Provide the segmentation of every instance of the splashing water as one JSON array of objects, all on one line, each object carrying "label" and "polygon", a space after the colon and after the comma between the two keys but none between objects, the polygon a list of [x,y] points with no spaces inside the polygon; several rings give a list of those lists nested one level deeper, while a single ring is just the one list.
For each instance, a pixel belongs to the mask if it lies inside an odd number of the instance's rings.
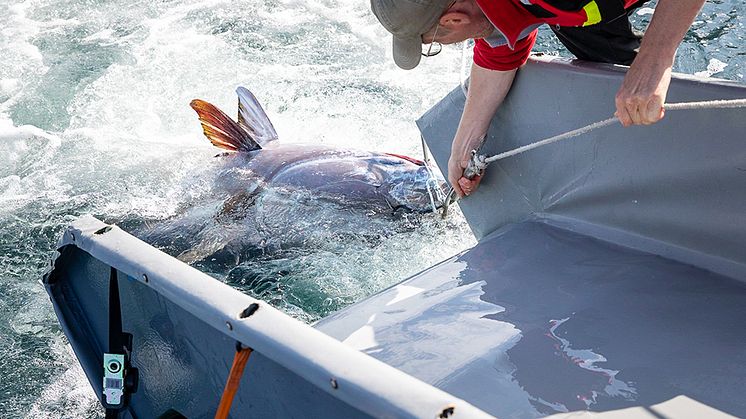
[{"label": "splashing water", "polygon": [[[225,109],[235,109],[234,87],[245,84],[261,99],[282,140],[358,148],[420,156],[420,141],[413,121],[459,82],[461,52],[453,47],[409,72],[398,71],[390,58],[390,42],[364,3],[333,0],[268,0],[238,3],[220,0],[152,2],[129,1],[33,0],[11,2],[0,0],[0,118],[0,417],[100,417],[96,399],[58,325],[39,278],[46,269],[62,229],[80,214],[93,214],[105,220],[133,225],[133,218],[164,220],[211,192],[209,178],[216,171],[215,151],[203,137],[188,102],[201,97]],[[314,229],[312,217],[303,228],[321,236],[310,238],[323,245],[312,251],[300,247],[272,255],[259,255],[223,271],[207,261],[198,267],[248,293],[266,300],[307,323],[382,289],[473,244],[462,217],[456,216],[443,223],[435,218],[400,220],[402,229],[381,225],[366,226],[367,235],[355,230]],[[675,70],[686,72],[707,71],[712,58],[719,61],[717,77],[744,80],[744,4],[735,0],[708,4],[681,46]],[[556,40],[543,31],[537,50],[547,52],[559,50]],[[650,16],[645,14],[634,17],[644,26]]]},{"label": "splashing water", "polygon": [[[260,97],[283,141],[343,146],[421,156],[419,135],[413,121],[451,88],[458,50],[413,72],[400,72],[387,57],[379,27],[365,6],[333,2],[248,2],[238,7],[230,1],[147,3],[122,1],[101,3],[42,0],[0,5],[1,49],[6,65],[0,67],[0,332],[0,417],[98,416],[97,401],[64,338],[39,280],[49,262],[61,230],[80,214],[88,213],[132,227],[134,218],[161,220],[175,215],[210,192],[211,181],[217,169],[216,150],[205,140],[189,102],[199,96],[227,109],[235,109],[235,86],[247,85]],[[334,219],[316,214],[299,227],[319,234],[312,241],[326,245],[255,257],[227,270],[209,260],[197,266],[246,292],[265,299],[294,316],[310,322],[396,282],[474,243],[462,219],[454,218],[445,223],[429,218],[403,229],[381,224],[340,231],[339,226],[319,224]],[[276,220],[266,216],[263,222],[271,226]]]}]

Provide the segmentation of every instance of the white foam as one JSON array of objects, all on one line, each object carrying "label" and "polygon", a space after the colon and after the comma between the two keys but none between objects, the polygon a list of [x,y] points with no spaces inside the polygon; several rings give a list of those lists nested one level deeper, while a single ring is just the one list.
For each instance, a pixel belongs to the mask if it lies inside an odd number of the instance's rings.
[{"label": "white foam", "polygon": [[16,78],[9,78],[0,80],[0,92],[2,95],[11,96],[19,90],[20,86],[20,80]]},{"label": "white foam", "polygon": [[649,15],[653,15],[655,11],[655,9],[654,8],[646,7],[642,7],[637,10],[636,14],[642,16]]},{"label": "white foam", "polygon": [[114,30],[109,28],[102,30],[82,39],[82,41],[86,42],[103,41],[113,41],[114,39],[113,34],[114,36]]},{"label": "white foam", "polygon": [[706,70],[693,73],[695,76],[702,77],[710,77],[714,75],[723,71],[723,70],[729,65],[715,58],[711,58],[707,66]]},{"label": "white foam", "polygon": [[50,350],[55,353],[58,364],[68,368],[46,387],[30,408],[26,417],[33,418],[78,417],[90,417],[101,410],[98,404],[98,400],[72,350],[64,337],[58,335],[52,342]]},{"label": "white foam", "polygon": [[6,112],[10,107],[16,103],[15,97],[21,93],[25,85],[33,83],[35,79],[44,74],[48,69],[43,62],[43,57],[39,49],[32,42],[40,31],[41,25],[37,22],[27,18],[27,10],[30,6],[29,2],[12,4],[7,7],[9,14],[4,17],[5,21],[0,20],[0,24],[4,24],[0,41],[0,54],[3,58],[3,64],[0,68],[0,79],[3,83],[0,87],[4,95],[10,96],[0,104],[0,115]]}]

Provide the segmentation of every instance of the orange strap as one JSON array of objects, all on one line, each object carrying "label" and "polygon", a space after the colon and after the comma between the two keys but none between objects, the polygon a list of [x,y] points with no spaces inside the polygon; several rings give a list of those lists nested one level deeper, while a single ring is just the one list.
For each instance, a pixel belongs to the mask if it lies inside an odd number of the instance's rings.
[{"label": "orange strap", "polygon": [[236,352],[232,366],[217,411],[215,415],[215,419],[227,419],[235,395],[238,389],[243,371],[248,360],[252,352],[252,348],[242,348]]}]

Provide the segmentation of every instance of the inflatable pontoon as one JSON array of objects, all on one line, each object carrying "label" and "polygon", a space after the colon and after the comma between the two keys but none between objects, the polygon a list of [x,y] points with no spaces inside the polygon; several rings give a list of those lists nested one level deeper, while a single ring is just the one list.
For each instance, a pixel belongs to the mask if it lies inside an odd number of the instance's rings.
[{"label": "inflatable pontoon", "polygon": [[[64,233],[53,268],[44,280],[63,329],[110,418],[214,417],[233,379],[230,417],[406,418],[558,417],[746,417],[746,110],[739,109],[668,112],[664,120],[650,127],[607,127],[576,138],[537,149],[490,165],[478,192],[459,202],[479,244],[382,292],[308,326],[176,260],[115,227],[89,217],[80,218]],[[493,154],[601,120],[613,114],[613,97],[624,75],[623,67],[581,64],[558,59],[532,59],[519,73],[516,84],[494,120],[483,151]],[[440,168],[444,169],[465,98],[459,87],[417,121],[421,131]],[[746,87],[732,82],[675,75],[668,97],[669,102],[745,98]],[[229,378],[237,363],[245,369]]]}]

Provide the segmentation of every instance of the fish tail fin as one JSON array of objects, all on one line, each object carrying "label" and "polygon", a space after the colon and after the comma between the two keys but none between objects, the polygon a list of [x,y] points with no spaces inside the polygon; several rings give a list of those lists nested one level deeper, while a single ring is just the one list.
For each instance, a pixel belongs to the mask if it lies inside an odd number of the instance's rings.
[{"label": "fish tail fin", "polygon": [[198,115],[205,136],[217,147],[233,151],[242,151],[246,152],[261,149],[261,147],[252,135],[215,106],[205,101],[199,99],[195,99],[189,104]]},{"label": "fish tail fin", "polygon": [[267,143],[278,139],[278,135],[269,118],[259,102],[253,94],[243,86],[237,88],[236,92],[238,96],[238,123],[244,129],[261,145],[265,145]]}]

